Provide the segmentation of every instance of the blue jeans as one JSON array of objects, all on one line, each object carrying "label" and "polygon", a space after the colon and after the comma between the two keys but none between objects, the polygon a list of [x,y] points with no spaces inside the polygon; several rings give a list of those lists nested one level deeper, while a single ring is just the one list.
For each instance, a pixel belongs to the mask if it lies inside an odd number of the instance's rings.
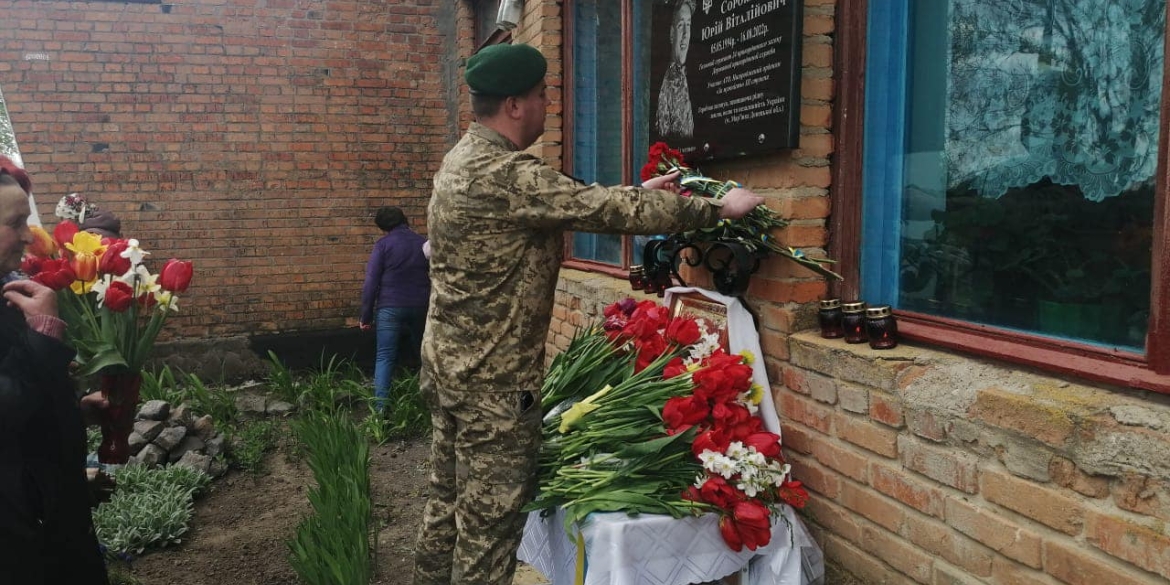
[{"label": "blue jeans", "polygon": [[407,344],[402,349],[410,352],[416,359],[420,351],[427,310],[427,307],[385,307],[377,310],[375,319],[376,329],[376,349],[374,379],[374,385],[377,409],[382,410],[390,389],[400,349],[400,340]]}]

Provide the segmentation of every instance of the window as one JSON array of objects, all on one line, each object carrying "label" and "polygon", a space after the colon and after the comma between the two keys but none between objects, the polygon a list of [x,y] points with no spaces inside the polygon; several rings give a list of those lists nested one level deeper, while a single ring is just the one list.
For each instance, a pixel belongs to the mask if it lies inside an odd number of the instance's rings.
[{"label": "window", "polygon": [[[648,147],[650,3],[637,0],[581,0],[567,4],[566,27],[570,41],[566,44],[570,66],[568,92],[566,170],[583,181],[609,185],[634,184],[637,171],[646,160]],[[631,258],[644,245],[646,238],[604,234],[573,233],[567,244],[570,258],[624,268],[641,260]]]},{"label": "window", "polygon": [[500,0],[475,0],[474,4],[475,36],[476,46],[481,47],[489,43],[489,39],[498,31],[496,21]]},{"label": "window", "polygon": [[[909,331],[950,345],[987,350],[1041,365],[1047,365],[1115,382],[1170,391],[1170,381],[1149,382],[1170,369],[1167,345],[1150,325],[1165,321],[1158,291],[1164,214],[1160,158],[1166,0],[1021,0],[1013,3],[978,0],[896,0],[869,4],[864,107],[864,159],[860,272],[862,297],[873,303],[891,303],[910,323]],[[1091,364],[1092,358],[1110,362],[1109,373]],[[978,340],[998,339],[997,351]]]}]

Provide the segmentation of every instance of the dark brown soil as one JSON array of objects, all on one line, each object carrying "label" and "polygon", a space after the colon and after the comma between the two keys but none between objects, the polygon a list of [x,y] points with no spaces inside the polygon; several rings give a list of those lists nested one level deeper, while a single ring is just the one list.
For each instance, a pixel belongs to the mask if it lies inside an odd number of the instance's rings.
[{"label": "dark brown soil", "polygon": [[[296,583],[296,577],[289,564],[286,542],[295,532],[297,524],[310,510],[307,493],[313,484],[312,473],[286,444],[268,457],[261,474],[234,471],[212,483],[210,491],[198,500],[192,529],[181,544],[146,554],[134,562],[131,573],[145,585],[282,585]],[[425,497],[429,440],[417,439],[409,441],[396,441],[371,448],[371,487],[375,518],[378,523],[377,577],[372,583],[400,585],[408,582],[412,563],[411,553]]]}]

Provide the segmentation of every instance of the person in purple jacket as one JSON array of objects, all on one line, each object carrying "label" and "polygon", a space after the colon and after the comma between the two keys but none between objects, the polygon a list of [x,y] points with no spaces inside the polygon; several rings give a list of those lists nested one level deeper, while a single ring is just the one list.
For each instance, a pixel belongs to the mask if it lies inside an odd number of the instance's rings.
[{"label": "person in purple jacket", "polygon": [[402,338],[408,338],[408,349],[414,357],[419,355],[424,329],[430,292],[429,263],[422,250],[425,238],[409,229],[404,212],[398,207],[381,207],[375,215],[375,224],[385,233],[375,244],[367,265],[363,290],[359,323],[362,330],[376,329],[376,350],[374,384],[377,408],[382,411],[389,393],[399,352],[399,343]]}]

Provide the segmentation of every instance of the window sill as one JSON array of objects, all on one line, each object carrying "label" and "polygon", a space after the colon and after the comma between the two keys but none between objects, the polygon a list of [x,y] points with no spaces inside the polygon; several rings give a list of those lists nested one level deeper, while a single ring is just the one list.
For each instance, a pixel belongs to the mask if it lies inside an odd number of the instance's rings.
[{"label": "window sill", "polygon": [[602,274],[622,279],[628,281],[629,271],[620,267],[610,264],[606,264],[576,259],[569,259],[562,262],[562,267],[586,272]]},{"label": "window sill", "polygon": [[1096,382],[1170,394],[1170,376],[1160,374],[1149,368],[1143,356],[1129,352],[1094,348],[1090,346],[1009,332],[989,327],[913,313],[898,311],[899,333],[904,339],[1029,366],[1048,372],[1073,376]]}]

